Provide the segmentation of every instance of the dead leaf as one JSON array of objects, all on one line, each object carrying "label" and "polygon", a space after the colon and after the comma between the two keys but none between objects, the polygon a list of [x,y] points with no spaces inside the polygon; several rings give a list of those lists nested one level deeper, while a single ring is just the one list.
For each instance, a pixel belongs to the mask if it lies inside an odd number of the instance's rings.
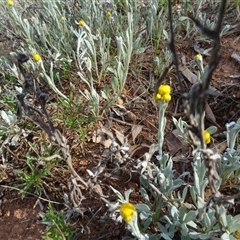
[{"label": "dead leaf", "polygon": [[149,152],[149,145],[143,144],[139,144],[141,145],[134,145],[130,147],[129,152],[131,159],[132,157],[136,158],[139,158],[143,156],[146,152]]},{"label": "dead leaf", "polygon": [[240,55],[239,55],[235,52],[233,52],[231,56],[231,57],[237,61],[239,64],[240,62]]},{"label": "dead leaf", "polygon": [[111,130],[108,130],[108,128],[104,126],[102,126],[101,131],[103,132],[100,132],[106,134],[109,138],[114,139],[114,136]]},{"label": "dead leaf", "polygon": [[213,113],[208,103],[207,103],[205,107],[206,116],[210,119],[212,123],[216,125],[217,127],[221,129],[221,125],[220,127],[216,121],[215,115]]},{"label": "dead leaf", "polygon": [[174,155],[184,146],[182,142],[171,132],[165,135],[165,139],[167,142],[168,149],[172,157]]},{"label": "dead leaf", "polygon": [[207,49],[201,48],[198,44],[194,44],[194,50],[198,53],[206,56],[210,56],[210,53],[209,53],[212,49],[212,47]]},{"label": "dead leaf", "polygon": [[102,141],[102,145],[103,144],[105,148],[109,148],[111,145],[113,141],[111,140],[113,139],[104,139],[106,140]]},{"label": "dead leaf", "polygon": [[102,139],[101,132],[99,128],[98,130],[94,131],[92,137],[92,141],[95,143],[100,143]]},{"label": "dead leaf", "polygon": [[181,66],[180,64],[179,69],[187,80],[192,83],[192,84],[197,83],[197,76],[189,70],[186,66]]},{"label": "dead leaf", "polygon": [[127,143],[127,138],[120,132],[115,129],[114,129],[116,136],[118,140],[121,144],[125,146]]},{"label": "dead leaf", "polygon": [[182,140],[179,139],[185,139],[186,138],[183,133],[181,133],[178,129],[174,129],[173,131],[172,129],[172,133],[183,143],[181,144],[188,145],[188,142],[186,142]]},{"label": "dead leaf", "polygon": [[214,146],[212,149],[215,153],[215,151],[218,152],[224,152],[226,150],[227,146],[227,142],[225,139],[225,141],[218,143],[215,145]]},{"label": "dead leaf", "polygon": [[[197,77],[196,75],[189,70],[186,66],[181,66],[180,64],[179,69],[187,80],[193,84],[194,84],[198,82]],[[208,88],[213,92],[210,94],[217,96],[222,95],[221,92],[218,91],[215,87],[211,86]]]},{"label": "dead leaf", "polygon": [[133,125],[131,130],[132,132],[133,143],[135,144],[135,140],[138,135],[142,130],[143,129],[143,125]]}]

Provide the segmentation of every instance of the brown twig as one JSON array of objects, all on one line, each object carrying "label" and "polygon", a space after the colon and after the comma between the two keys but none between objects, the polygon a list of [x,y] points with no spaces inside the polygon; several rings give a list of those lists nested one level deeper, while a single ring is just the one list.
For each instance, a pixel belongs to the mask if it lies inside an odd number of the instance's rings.
[{"label": "brown twig", "polygon": [[[218,20],[214,29],[213,30],[203,26],[201,22],[193,17],[190,13],[188,16],[194,22],[197,27],[201,29],[202,33],[208,37],[213,41],[213,46],[209,63],[208,68],[205,72],[201,83],[196,83],[192,88],[190,94],[184,94],[186,98],[185,110],[189,117],[190,123],[190,130],[200,141],[200,146],[198,146],[198,150],[205,162],[207,169],[208,169],[207,174],[208,181],[212,194],[205,206],[200,213],[200,217],[210,204],[210,202],[214,202],[216,220],[220,218],[219,209],[219,205],[224,203],[233,204],[236,202],[240,201],[240,193],[233,196],[223,196],[219,191],[216,182],[220,183],[220,177],[217,170],[217,161],[222,157],[218,154],[215,154],[211,149],[207,149],[205,144],[203,135],[204,131],[204,125],[205,109],[206,99],[209,92],[209,88],[213,72],[216,68],[219,62],[221,57],[220,45],[220,34],[223,22],[224,14],[227,2],[226,0],[222,0],[219,9],[218,16]],[[172,24],[171,1],[168,1],[169,11],[169,20],[170,24],[171,40],[169,46],[172,52],[173,56],[173,61],[177,71],[178,67],[178,63],[175,46],[174,39]],[[223,232],[224,230],[220,220],[219,222],[220,227],[220,231]],[[196,114],[198,117],[198,122],[195,121]],[[179,76],[177,74],[178,80],[180,82]]]},{"label": "brown twig", "polygon": [[[46,109],[46,104],[48,95],[46,93],[42,92],[37,82],[32,75],[28,73],[28,72],[22,65],[23,63],[28,61],[29,57],[24,54],[18,54],[16,57],[19,69],[24,79],[23,87],[22,93],[17,94],[18,104],[18,116],[21,117],[24,111],[33,121],[40,125],[41,128],[48,134],[49,138],[61,147],[61,152],[63,157],[66,161],[75,179],[81,183],[82,187],[87,188],[89,187],[87,183],[79,175],[75,170],[72,165],[72,160],[68,144],[66,138],[56,129],[55,129],[48,113]],[[33,93],[41,107],[40,110],[35,106],[29,105],[25,100],[27,93]],[[77,185],[79,196],[82,200],[84,198],[80,189]],[[44,120],[47,119],[47,121]]]},{"label": "brown twig", "polygon": [[169,0],[168,3],[168,15],[170,27],[170,42],[168,43],[169,47],[172,52],[173,58],[173,62],[175,66],[177,79],[178,79],[178,82],[181,89],[181,93],[183,93],[183,86],[181,80],[179,68],[179,64],[178,60],[177,53],[175,45],[175,41],[173,28],[172,13],[172,7],[171,0]]}]

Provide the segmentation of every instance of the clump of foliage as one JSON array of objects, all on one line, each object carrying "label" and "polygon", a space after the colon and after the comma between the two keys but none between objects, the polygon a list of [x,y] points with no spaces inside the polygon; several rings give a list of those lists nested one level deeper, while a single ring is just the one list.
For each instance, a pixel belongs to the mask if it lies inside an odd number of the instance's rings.
[{"label": "clump of foliage", "polygon": [[[0,153],[3,164],[10,161],[6,150],[10,147],[18,147],[24,138],[30,144],[31,134],[42,129],[46,134],[46,138],[41,139],[41,153],[36,155],[24,154],[25,169],[17,170],[18,178],[18,187],[21,191],[23,199],[30,191],[39,196],[45,192],[45,178],[51,175],[51,169],[60,162],[53,159],[62,159],[72,174],[67,183],[71,196],[64,195],[64,203],[71,211],[82,214],[81,205],[84,197],[82,190],[92,191],[106,203],[113,217],[119,212],[132,235],[123,239],[153,240],[158,239],[213,239],[235,240],[240,234],[239,229],[240,215],[233,216],[228,210],[239,198],[239,193],[232,196],[223,196],[220,191],[230,180],[236,187],[239,183],[240,163],[240,148],[237,144],[237,137],[240,130],[240,121],[226,125],[227,149],[223,152],[218,152],[208,147],[216,127],[212,126],[205,129],[205,106],[210,87],[211,76],[220,61],[220,39],[230,28],[230,24],[223,26],[223,19],[227,1],[220,1],[218,14],[213,22],[200,12],[203,2],[195,3],[184,1],[182,10],[172,14],[172,1],[134,1],[82,1],[66,0],[44,1],[13,1],[9,0],[0,2],[0,8],[2,13],[0,30],[6,32],[6,38],[18,40],[13,45],[11,53],[0,59],[1,74],[0,91],[1,116],[0,123]],[[119,200],[113,203],[103,198],[104,193],[97,191],[99,171],[94,174],[89,171],[92,178],[87,181],[80,176],[72,166],[71,149],[63,133],[75,131],[83,142],[90,127],[118,102],[126,85],[127,79],[134,61],[148,49],[152,49],[154,73],[158,78],[154,86],[149,86],[155,91],[153,95],[158,105],[158,143],[151,146],[149,152],[144,153],[144,160],[138,165],[140,176],[139,182],[143,202],[136,204],[129,203],[131,190],[124,191],[124,196],[112,187]],[[163,147],[166,122],[165,113],[172,96],[173,88],[176,84],[180,87],[188,122],[173,117],[172,121],[180,133],[179,138],[183,141],[188,141],[194,146],[192,166],[192,172],[185,171],[174,174],[173,160],[171,155],[165,153]],[[206,67],[201,54],[196,55],[193,61],[198,69],[197,80],[188,94],[183,91],[175,43],[177,36],[174,34],[179,26],[186,27],[185,39],[190,39],[197,34],[202,33],[202,42],[212,43],[210,59]],[[65,211],[54,211],[50,204],[47,211],[41,214],[43,223],[47,225],[45,239],[73,239],[76,231],[66,219]],[[163,85],[163,80],[168,72],[174,65],[177,83],[169,82]],[[58,149],[55,153],[45,151],[48,144]],[[192,13],[185,14],[196,9],[197,16],[193,17]],[[60,131],[57,124],[61,124],[64,131]],[[162,47],[167,40],[169,48]],[[56,109],[57,113],[50,114],[52,109]],[[210,188],[210,194],[205,194]],[[50,101],[49,96],[55,101]]]}]

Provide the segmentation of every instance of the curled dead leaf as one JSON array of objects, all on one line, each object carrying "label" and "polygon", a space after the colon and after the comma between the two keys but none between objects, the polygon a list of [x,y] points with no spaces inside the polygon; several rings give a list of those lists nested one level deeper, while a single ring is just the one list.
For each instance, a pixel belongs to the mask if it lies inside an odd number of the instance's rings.
[{"label": "curled dead leaf", "polygon": [[143,129],[143,125],[139,125],[135,124],[137,125],[133,125],[131,130],[132,134],[133,142],[135,145],[135,140],[136,138],[142,130]]}]

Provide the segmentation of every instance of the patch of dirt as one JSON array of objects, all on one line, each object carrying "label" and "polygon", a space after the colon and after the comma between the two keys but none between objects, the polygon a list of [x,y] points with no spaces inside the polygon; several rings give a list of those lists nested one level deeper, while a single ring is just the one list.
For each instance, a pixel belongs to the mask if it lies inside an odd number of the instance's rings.
[{"label": "patch of dirt", "polygon": [[[109,188],[111,186],[122,193],[126,190],[133,189],[131,196],[131,203],[138,203],[141,199],[139,191],[139,176],[133,173],[131,174],[127,166],[131,167],[134,163],[128,163],[122,164],[121,168],[117,168],[115,163],[109,159],[105,159],[101,156],[105,148],[100,144],[98,144],[89,142],[84,144],[82,153],[76,154],[73,160],[73,166],[85,179],[89,179],[89,175],[87,174],[87,169],[92,171],[93,173],[96,172],[96,166],[101,162],[101,166],[106,164],[104,171],[99,177],[101,184],[97,186],[106,199],[111,202],[115,202],[117,198],[116,194]],[[124,222],[115,223],[109,215],[109,212],[105,202],[100,200],[98,195],[95,193],[90,191],[84,192],[85,200],[83,200],[81,205],[84,215],[77,220],[76,225],[80,229],[75,239],[83,239],[90,240],[94,239],[117,240],[129,235]],[[115,129],[119,127],[117,124],[113,124]]]},{"label": "patch of dirt", "polygon": [[40,210],[38,205],[35,206],[36,198],[26,198],[22,200],[15,194],[7,191],[5,196],[2,199],[0,214],[0,229],[1,227],[0,235],[0,239],[13,240],[41,240],[44,233],[45,226],[38,223],[38,218],[39,220],[38,214]]}]

